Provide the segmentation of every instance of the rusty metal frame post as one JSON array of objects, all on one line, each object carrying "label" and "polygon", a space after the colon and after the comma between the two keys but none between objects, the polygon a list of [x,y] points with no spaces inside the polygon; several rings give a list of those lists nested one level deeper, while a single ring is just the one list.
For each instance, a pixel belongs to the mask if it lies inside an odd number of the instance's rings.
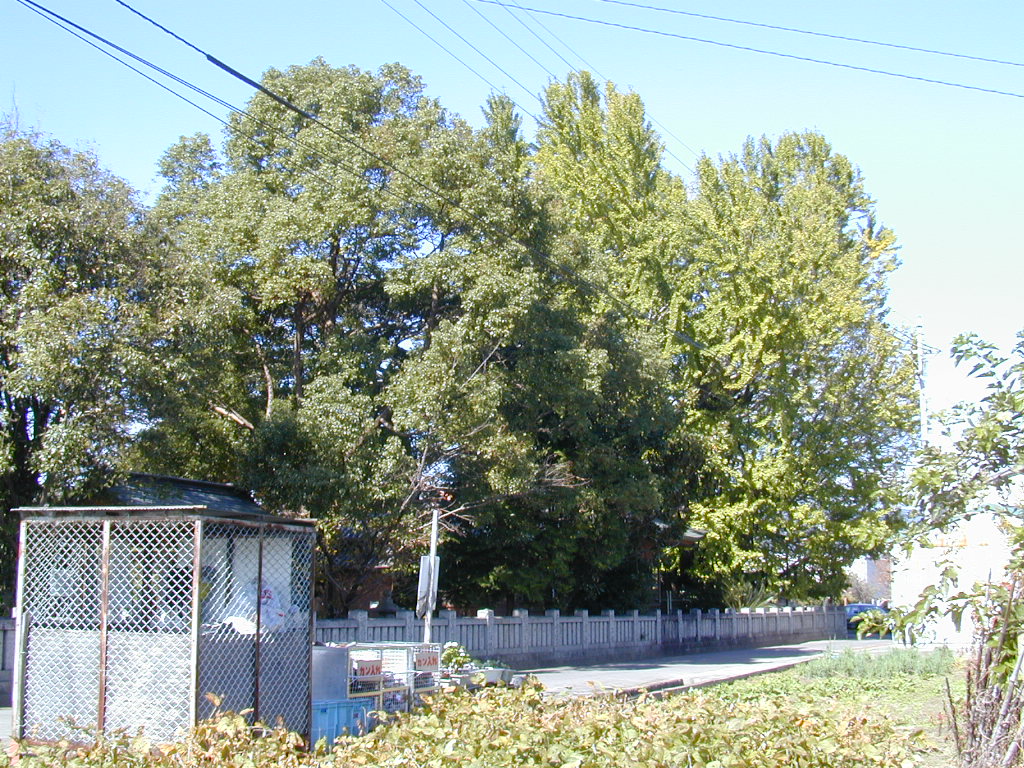
[{"label": "rusty metal frame post", "polygon": [[201,592],[202,562],[202,549],[204,530],[203,520],[194,520],[193,525],[193,556],[192,579],[192,615],[190,661],[190,687],[189,726],[194,728],[198,723],[199,701],[200,694],[200,654],[202,593]]},{"label": "rusty metal frame post", "polygon": [[107,665],[108,639],[109,597],[110,565],[111,522],[108,518],[102,522],[102,543],[100,573],[100,606],[98,692],[97,725],[97,736],[105,731],[106,711]]},{"label": "rusty metal frame post", "polygon": [[254,696],[253,719],[254,723],[260,721],[261,697],[261,663],[262,629],[262,602],[263,580],[264,536],[264,527],[260,524],[258,531],[257,566],[256,607],[256,624],[254,656]]},{"label": "rusty metal frame post", "polygon": [[315,630],[316,614],[316,554],[317,538],[315,533],[306,537],[310,540],[309,601],[309,632],[307,645],[309,649],[308,663],[306,675],[307,695],[306,701],[307,705],[307,730],[305,734],[307,741],[311,741],[313,730],[312,699],[312,680],[313,648],[316,638]]},{"label": "rusty metal frame post", "polygon": [[20,524],[16,584],[16,643],[15,648],[16,656],[13,673],[13,683],[12,687],[13,705],[12,735],[17,738],[24,738],[23,728],[24,718],[24,686],[27,656],[30,615],[24,608],[25,555],[28,525],[27,521],[22,520]]}]

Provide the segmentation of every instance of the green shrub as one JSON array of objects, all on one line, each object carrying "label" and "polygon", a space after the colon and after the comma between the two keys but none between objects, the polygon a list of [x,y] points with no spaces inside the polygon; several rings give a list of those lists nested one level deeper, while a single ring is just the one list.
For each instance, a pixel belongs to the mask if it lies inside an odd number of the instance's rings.
[{"label": "green shrub", "polygon": [[[109,736],[82,729],[83,744],[74,744],[67,741],[39,744],[17,744],[18,768],[215,768],[312,768],[314,757],[306,749],[301,737],[282,728],[252,727],[243,715],[229,712],[199,725],[180,743],[156,745],[142,735],[117,732]],[[9,757],[4,755],[0,757],[0,765],[10,765]]]},{"label": "green shrub", "polygon": [[857,709],[817,702],[793,704],[786,696],[764,697],[755,701],[736,701],[712,691],[691,692],[662,700],[646,697],[626,701],[609,697],[563,699],[543,696],[539,687],[528,685],[521,689],[489,689],[475,695],[463,693],[436,699],[422,712],[401,717],[365,738],[344,740],[335,750],[336,766],[476,766],[490,768],[536,765],[564,768],[597,768],[614,764],[618,768],[656,768],[682,765],[721,768],[820,768],[867,766],[901,766],[912,759],[918,748],[918,734],[899,734],[883,718],[871,719]]},{"label": "green shrub", "polygon": [[884,717],[867,715],[865,708],[837,702],[828,695],[796,696],[764,689],[755,697],[737,696],[716,688],[677,695],[663,700],[645,696],[631,701],[613,697],[563,698],[544,695],[540,686],[531,682],[518,689],[492,687],[474,694],[459,690],[436,697],[415,713],[397,716],[366,737],[340,739],[336,746],[305,751],[300,738],[283,730],[252,728],[242,716],[230,713],[200,726],[181,743],[157,748],[141,738],[124,735],[99,740],[91,747],[76,747],[66,744],[24,748],[20,768],[121,768],[313,768],[467,766],[479,768],[508,768],[531,765],[558,768],[664,768],[688,765],[715,768],[904,768],[924,749],[919,733],[900,732]]}]

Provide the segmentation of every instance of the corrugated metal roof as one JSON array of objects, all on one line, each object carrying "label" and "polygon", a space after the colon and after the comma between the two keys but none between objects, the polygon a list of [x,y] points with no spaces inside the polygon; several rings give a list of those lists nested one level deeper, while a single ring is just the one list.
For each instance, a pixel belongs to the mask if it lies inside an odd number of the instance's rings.
[{"label": "corrugated metal roof", "polygon": [[250,494],[234,485],[151,474],[133,473],[125,482],[107,489],[83,505],[65,506],[23,507],[16,510],[30,516],[50,516],[54,517],[116,515],[139,516],[154,515],[192,515],[223,517],[261,522],[296,523],[302,525],[313,525],[310,520],[293,520],[268,513],[255,503]]},{"label": "corrugated metal roof", "polygon": [[111,503],[126,506],[201,506],[213,511],[247,515],[269,515],[252,498],[249,493],[233,485],[165,476],[133,473],[125,483],[113,487],[105,493]]}]

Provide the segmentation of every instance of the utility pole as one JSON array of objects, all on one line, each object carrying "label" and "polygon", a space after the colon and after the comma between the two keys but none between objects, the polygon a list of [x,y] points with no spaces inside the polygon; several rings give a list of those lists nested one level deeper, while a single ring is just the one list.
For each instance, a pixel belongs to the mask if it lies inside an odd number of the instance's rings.
[{"label": "utility pole", "polygon": [[929,415],[925,387],[926,347],[923,340],[923,322],[919,317],[915,330],[917,365],[917,380],[919,396],[920,440],[922,448],[927,445],[929,436],[928,423]]},{"label": "utility pole", "polygon": [[431,643],[432,616],[436,601],[439,565],[437,555],[439,516],[439,509],[435,504],[432,509],[429,556],[421,558],[421,563],[418,594],[418,610],[422,613],[424,621],[423,644]]}]

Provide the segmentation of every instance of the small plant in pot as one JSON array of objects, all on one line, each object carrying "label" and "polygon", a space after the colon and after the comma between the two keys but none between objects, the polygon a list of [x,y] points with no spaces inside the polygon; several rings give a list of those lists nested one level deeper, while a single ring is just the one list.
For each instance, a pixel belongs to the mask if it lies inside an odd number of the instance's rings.
[{"label": "small plant in pot", "polygon": [[502,681],[509,682],[512,676],[512,671],[502,662],[492,660],[480,661],[472,658],[464,647],[455,642],[448,642],[443,646],[440,662],[443,676],[454,684],[466,687],[478,687],[484,685],[492,685]]}]

